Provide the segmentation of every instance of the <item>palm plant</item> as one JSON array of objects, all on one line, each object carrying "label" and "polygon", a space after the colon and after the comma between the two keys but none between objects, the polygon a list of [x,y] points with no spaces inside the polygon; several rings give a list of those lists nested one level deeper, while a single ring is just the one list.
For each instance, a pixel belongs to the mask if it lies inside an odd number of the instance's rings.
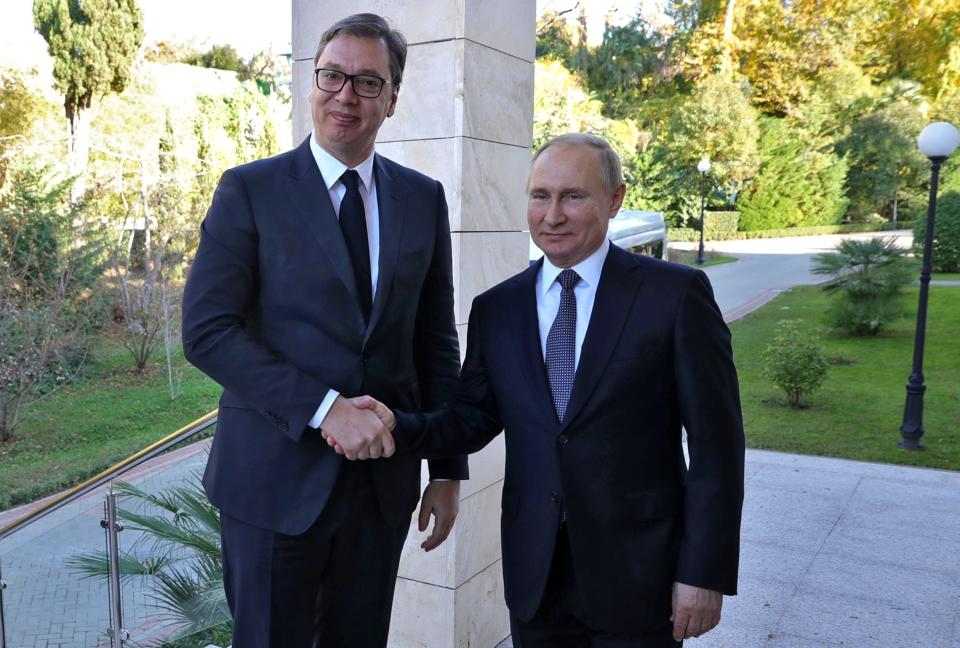
[{"label": "palm plant", "polygon": [[[126,529],[143,532],[130,551],[124,551],[120,558],[120,571],[125,579],[136,577],[147,578],[152,597],[179,629],[172,640],[231,623],[231,618],[223,590],[222,560],[219,512],[209,501],[199,484],[199,474],[194,474],[188,485],[168,488],[156,494],[148,493],[128,483],[118,482],[114,488],[120,495],[136,502],[138,511],[122,508],[117,512]],[[107,577],[109,569],[105,552],[89,552],[69,558],[66,565],[88,577]]]},{"label": "palm plant", "polygon": [[833,277],[824,285],[825,290],[839,293],[833,304],[833,321],[836,326],[855,335],[876,335],[880,329],[900,315],[899,298],[903,288],[910,282],[914,263],[907,255],[908,250],[899,247],[893,237],[863,239],[846,239],[841,241],[833,252],[816,255],[814,273]]}]

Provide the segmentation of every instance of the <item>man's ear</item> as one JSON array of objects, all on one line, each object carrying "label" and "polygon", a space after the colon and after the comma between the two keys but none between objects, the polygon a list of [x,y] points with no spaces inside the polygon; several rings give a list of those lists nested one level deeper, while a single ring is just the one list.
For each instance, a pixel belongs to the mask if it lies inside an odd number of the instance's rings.
[{"label": "man's ear", "polygon": [[388,117],[392,117],[395,111],[395,107],[398,99],[399,89],[399,85],[395,85],[393,91],[392,91],[390,103],[386,115]]},{"label": "man's ear", "polygon": [[621,208],[625,195],[626,186],[622,183],[614,192],[611,201],[611,210],[608,218],[614,218]]}]

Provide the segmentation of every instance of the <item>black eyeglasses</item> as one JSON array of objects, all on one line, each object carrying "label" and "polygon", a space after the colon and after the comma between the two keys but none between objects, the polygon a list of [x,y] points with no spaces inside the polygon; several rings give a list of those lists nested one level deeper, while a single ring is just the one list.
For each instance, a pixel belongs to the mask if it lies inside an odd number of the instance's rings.
[{"label": "black eyeglasses", "polygon": [[350,75],[337,70],[318,68],[315,72],[315,81],[318,89],[325,92],[336,93],[342,89],[348,80],[352,83],[352,89],[356,95],[366,98],[377,98],[381,93],[384,85],[391,82],[379,77],[371,75]]}]

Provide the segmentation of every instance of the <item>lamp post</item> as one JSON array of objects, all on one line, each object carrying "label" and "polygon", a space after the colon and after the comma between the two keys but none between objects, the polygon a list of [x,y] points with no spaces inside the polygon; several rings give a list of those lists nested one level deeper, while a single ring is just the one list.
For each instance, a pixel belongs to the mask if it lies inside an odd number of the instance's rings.
[{"label": "lamp post", "polygon": [[942,164],[955,150],[960,142],[960,134],[952,124],[945,122],[935,122],[924,128],[918,138],[918,145],[921,151],[931,161],[931,180],[920,283],[919,300],[912,371],[906,386],[906,398],[899,447],[908,450],[923,450],[920,440],[924,433],[922,420],[925,385],[922,370],[929,285],[932,266],[932,248],[939,175]]},{"label": "lamp post", "polygon": [[709,159],[703,157],[698,164],[697,168],[701,175],[700,180],[700,195],[701,199],[700,212],[700,239],[696,264],[703,266],[704,262],[704,217],[705,195],[705,177],[711,166]]}]

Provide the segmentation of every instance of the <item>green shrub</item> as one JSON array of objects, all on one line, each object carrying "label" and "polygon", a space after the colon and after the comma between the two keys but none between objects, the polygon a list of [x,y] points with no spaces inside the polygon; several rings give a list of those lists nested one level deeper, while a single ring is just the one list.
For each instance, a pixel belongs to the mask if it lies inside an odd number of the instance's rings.
[{"label": "green shrub", "polygon": [[914,262],[906,256],[908,250],[898,247],[894,238],[874,238],[870,239],[845,239],[838,244],[835,252],[819,254],[815,258],[813,273],[832,276],[831,280],[825,284],[824,289],[838,293],[834,298],[832,309],[833,325],[854,335],[876,335],[882,327],[900,315],[899,297],[903,287],[909,283],[913,274]]},{"label": "green shrub", "polygon": [[818,340],[813,334],[803,331],[799,320],[783,320],[778,324],[774,339],[763,351],[763,376],[786,393],[790,407],[802,407],[801,400],[803,396],[813,392],[822,384],[826,377],[828,363],[824,352]]},{"label": "green shrub", "polygon": [[[902,229],[909,229],[914,226],[913,222],[901,221],[897,223],[887,222],[881,224],[863,223],[789,228],[770,230],[738,231],[727,234],[719,234],[714,240],[739,240],[758,239],[850,233],[881,231],[888,231]],[[699,239],[699,230],[694,228],[669,227],[668,240],[676,242],[684,242],[695,241]],[[709,231],[709,216],[707,216],[708,230]]]},{"label": "green shrub", "polygon": [[[937,272],[960,272],[960,191],[948,191],[938,201],[934,231],[932,263],[933,270]],[[926,230],[926,218],[920,218],[914,224],[914,248],[918,255],[922,253]]]}]

